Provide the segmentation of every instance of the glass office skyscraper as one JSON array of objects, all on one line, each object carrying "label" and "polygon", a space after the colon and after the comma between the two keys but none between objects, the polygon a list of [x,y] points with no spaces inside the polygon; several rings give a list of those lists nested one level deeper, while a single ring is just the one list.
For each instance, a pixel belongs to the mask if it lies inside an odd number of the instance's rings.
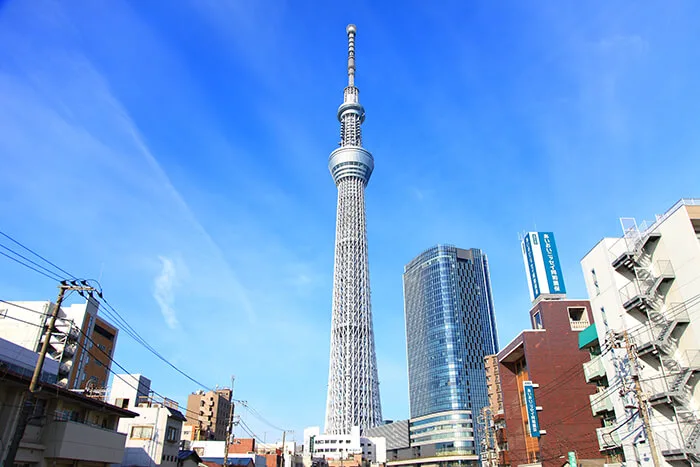
[{"label": "glass office skyscraper", "polygon": [[411,422],[411,445],[416,446],[432,446],[438,454],[478,454],[479,447],[475,433],[475,421],[482,408],[488,404],[484,356],[498,352],[497,335],[487,256],[478,249],[466,250],[447,245],[438,245],[420,254],[404,268],[404,293]]}]

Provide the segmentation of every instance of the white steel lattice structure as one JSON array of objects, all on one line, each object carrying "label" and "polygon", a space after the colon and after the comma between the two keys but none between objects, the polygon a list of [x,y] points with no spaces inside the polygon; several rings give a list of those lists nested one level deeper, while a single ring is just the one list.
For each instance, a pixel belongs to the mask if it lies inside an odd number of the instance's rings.
[{"label": "white steel lattice structure", "polygon": [[338,188],[337,221],[335,251],[330,362],[325,430],[327,434],[350,434],[352,426],[359,426],[362,432],[381,423],[381,409],[372,320],[366,231],[365,190],[374,166],[372,154],[361,146],[361,125],[365,117],[364,109],[359,102],[359,90],[354,86],[355,56],[354,47],[356,28],[353,24],[347,27],[348,41],[348,85],[344,91],[344,101],[338,109],[338,116],[341,126],[341,136],[340,147],[332,152],[329,161],[329,169]]}]

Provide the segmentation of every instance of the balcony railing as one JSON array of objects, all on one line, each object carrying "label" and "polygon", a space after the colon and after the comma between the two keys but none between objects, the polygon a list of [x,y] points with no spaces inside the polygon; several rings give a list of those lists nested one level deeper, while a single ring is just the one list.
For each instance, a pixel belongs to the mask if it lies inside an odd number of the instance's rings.
[{"label": "balcony railing", "polygon": [[604,427],[596,429],[600,450],[612,449],[620,446],[620,438],[619,431],[622,429],[619,427],[612,426],[608,427]]},{"label": "balcony railing", "polygon": [[111,430],[75,421],[54,419],[47,424],[43,431],[42,442],[46,447],[46,451],[50,452],[52,457],[60,459],[70,459],[79,461],[118,464],[122,461],[127,435]]},{"label": "balcony railing", "polygon": [[595,416],[601,414],[605,412],[609,412],[613,411],[613,407],[612,398],[610,397],[609,388],[605,388],[596,393],[589,396],[591,406],[592,414]]},{"label": "balcony railing", "polygon": [[689,321],[689,315],[685,303],[673,303],[666,311],[666,313],[650,313],[650,328],[642,328],[632,339],[637,346],[638,353],[642,355],[658,349],[667,354],[673,353],[675,346],[675,341],[672,337],[674,330],[678,325],[688,323]]},{"label": "balcony railing", "polygon": [[574,331],[582,331],[588,327],[590,326],[590,322],[586,319],[587,320],[577,320],[579,321],[570,320],[571,329]]},{"label": "balcony railing", "polygon": [[662,363],[667,372],[663,377],[653,377],[648,379],[642,380],[643,387],[646,393],[650,395],[649,400],[651,404],[665,403],[682,406],[687,404],[691,396],[690,390],[686,385],[694,373],[700,372],[700,350],[689,350],[680,353],[676,359],[668,357],[662,359]]},{"label": "balcony railing", "polygon": [[671,262],[667,260],[659,260],[654,263],[654,267],[649,271],[643,269],[644,275],[640,272],[637,278],[631,281],[620,289],[620,296],[624,307],[628,310],[632,308],[638,303],[643,303],[647,306],[651,304],[657,296],[658,288],[664,281],[672,279],[676,276]]},{"label": "balcony railing", "polygon": [[606,376],[606,373],[601,356],[595,356],[590,361],[583,363],[583,369],[586,382],[590,382],[595,380],[600,379]]},{"label": "balcony railing", "polygon": [[668,462],[690,459],[698,459],[700,456],[700,450],[697,444],[697,433],[698,427],[697,422],[690,424],[681,424],[679,429],[673,429],[661,432],[655,435],[657,444],[662,454]]}]

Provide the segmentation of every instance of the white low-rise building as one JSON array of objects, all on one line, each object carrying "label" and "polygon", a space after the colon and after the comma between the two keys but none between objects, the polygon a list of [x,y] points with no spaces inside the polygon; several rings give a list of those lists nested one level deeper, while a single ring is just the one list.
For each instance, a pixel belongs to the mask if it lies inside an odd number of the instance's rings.
[{"label": "white low-rise building", "polygon": [[[223,463],[225,451],[225,441],[192,441],[191,445],[191,449],[199,455],[203,462],[213,462],[219,464]],[[264,456],[253,451],[242,453],[239,452],[235,453],[229,452],[227,459],[227,463],[239,466],[247,466],[245,460],[250,460],[250,465],[256,467],[266,467],[266,460]]]},{"label": "white low-rise building", "polygon": [[360,430],[358,426],[351,428],[351,433],[346,435],[334,434],[321,434],[320,427],[309,427],[304,430],[304,458],[311,458],[315,457],[333,460],[350,459],[357,455],[361,455],[362,459],[374,464],[381,464],[386,463],[386,440],[382,437],[365,437],[360,435]]},{"label": "white low-rise building", "polygon": [[178,467],[179,446],[183,424],[187,420],[178,409],[177,403],[168,400],[156,402],[152,399],[150,391],[150,380],[141,375],[115,375],[109,398],[110,403],[137,413],[137,417],[130,419],[124,418],[119,420],[118,431],[126,434],[126,445],[121,466],[147,466]]},{"label": "white low-rise building", "polygon": [[[654,453],[662,465],[700,463],[700,298],[700,199],[683,199],[654,221],[639,224],[633,219],[621,219],[623,236],[618,238],[604,238],[587,253],[581,262],[592,309],[601,352],[584,365],[586,380],[597,383],[599,390],[591,399],[593,413],[601,417],[603,425],[598,431],[599,446],[610,462],[618,462],[628,466],[653,464]],[[649,407],[650,437],[646,435],[635,388],[637,378],[641,385],[642,395]],[[650,440],[654,442],[656,449],[652,453]]]}]

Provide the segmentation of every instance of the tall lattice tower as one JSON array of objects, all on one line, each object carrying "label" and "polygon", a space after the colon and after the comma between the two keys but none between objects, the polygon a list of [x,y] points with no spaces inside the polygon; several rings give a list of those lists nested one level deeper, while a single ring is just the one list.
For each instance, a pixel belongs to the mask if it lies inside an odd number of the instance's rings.
[{"label": "tall lattice tower", "polygon": [[365,117],[364,107],[359,103],[359,89],[354,85],[355,63],[355,41],[356,27],[350,24],[347,28],[348,42],[348,85],[344,91],[344,100],[336,113],[341,127],[340,147],[330,154],[329,169],[338,188],[337,219],[335,251],[330,362],[325,431],[330,434],[349,434],[352,426],[359,426],[362,432],[381,423],[382,419],[372,320],[366,231],[365,188],[373,171],[374,163],[371,153],[362,147],[361,125]]}]

